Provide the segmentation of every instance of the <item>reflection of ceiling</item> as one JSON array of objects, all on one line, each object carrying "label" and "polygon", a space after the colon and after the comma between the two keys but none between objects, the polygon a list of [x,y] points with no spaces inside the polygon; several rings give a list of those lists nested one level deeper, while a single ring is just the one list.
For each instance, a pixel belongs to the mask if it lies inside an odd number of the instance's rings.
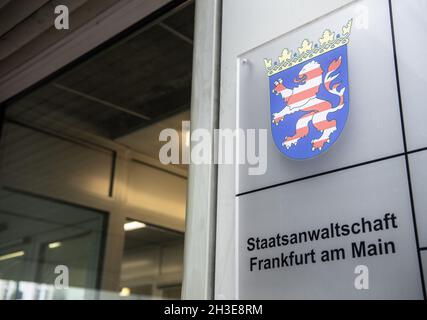
[{"label": "reflection of ceiling", "polygon": [[145,228],[129,231],[126,232],[125,243],[125,251],[144,247],[149,246],[159,246],[172,243],[175,243],[179,244],[184,242],[184,238],[183,234],[173,231],[162,229],[148,225]]},{"label": "reflection of ceiling", "polygon": [[[153,128],[178,125],[166,119],[179,113],[182,115],[175,118],[179,123],[184,118],[189,118],[188,113],[181,113],[189,109],[191,89],[193,21],[194,17],[194,5],[190,4],[162,21],[143,31],[133,35],[76,67],[23,98],[8,108],[7,118],[60,132],[82,131],[110,139],[120,141],[131,146],[136,145],[120,137],[131,136],[132,132],[156,124]],[[151,142],[147,142],[148,147],[138,146],[142,150],[152,150]],[[148,136],[145,140],[152,139],[153,129],[148,129]]]},{"label": "reflection of ceiling", "polygon": [[161,131],[167,128],[175,129],[180,135],[180,143],[182,147],[182,122],[190,120],[190,111],[187,110],[163,120],[141,129],[133,132],[118,139],[116,141],[130,148],[150,157],[155,159],[158,158],[159,150],[166,143],[159,141],[159,136]]},{"label": "reflection of ceiling", "polygon": [[[121,268],[121,287],[130,287],[133,293],[141,293],[139,287],[147,285],[154,286],[159,289],[165,286],[178,286],[182,282],[184,238],[183,234],[146,225],[147,227],[140,229],[126,232],[124,249]],[[149,296],[154,293],[148,292]]]}]

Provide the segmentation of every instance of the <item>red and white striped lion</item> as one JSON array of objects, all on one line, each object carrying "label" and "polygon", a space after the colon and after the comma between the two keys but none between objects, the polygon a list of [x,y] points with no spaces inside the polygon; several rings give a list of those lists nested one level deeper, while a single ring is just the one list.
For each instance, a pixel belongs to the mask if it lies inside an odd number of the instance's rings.
[{"label": "red and white striped lion", "polygon": [[[299,140],[303,138],[309,134],[309,122],[311,121],[314,127],[323,134],[320,137],[311,141],[313,151],[317,149],[321,150],[325,143],[329,143],[331,134],[337,130],[335,120],[328,120],[327,118],[330,113],[338,111],[344,107],[344,95],[345,87],[338,91],[339,83],[335,84],[331,87],[332,81],[338,77],[339,73],[332,75],[340,67],[342,60],[340,56],[338,59],[331,62],[323,82],[323,71],[319,63],[314,60],[304,65],[299,73],[299,78],[293,81],[299,85],[292,89],[285,87],[282,79],[275,80],[274,85],[273,93],[281,95],[285,103],[285,107],[279,112],[273,114],[273,123],[277,125],[284,120],[286,116],[294,113],[300,111],[306,112],[297,120],[295,131],[295,135],[285,138],[282,145],[288,149],[297,144]],[[340,98],[338,105],[334,108],[331,102],[317,97],[321,85],[324,85],[327,90]]]}]

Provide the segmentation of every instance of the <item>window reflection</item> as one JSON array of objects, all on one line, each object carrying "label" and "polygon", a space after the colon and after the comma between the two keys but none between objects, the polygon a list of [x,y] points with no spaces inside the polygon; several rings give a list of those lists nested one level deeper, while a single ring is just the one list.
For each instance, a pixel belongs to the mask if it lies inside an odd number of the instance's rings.
[{"label": "window reflection", "polygon": [[133,220],[129,220],[124,224],[125,234],[125,241],[121,271],[121,296],[137,295],[147,298],[180,299],[182,278],[184,237],[183,234],[178,232],[164,229]]},{"label": "window reflection", "polygon": [[0,190],[0,225],[3,226],[0,232],[0,279],[5,280],[25,281],[43,284],[55,284],[58,274],[55,270],[56,266],[64,265],[70,270],[68,280],[68,286],[96,289],[101,263],[100,258],[102,254],[101,244],[105,214],[85,208],[42,198],[13,191]]}]

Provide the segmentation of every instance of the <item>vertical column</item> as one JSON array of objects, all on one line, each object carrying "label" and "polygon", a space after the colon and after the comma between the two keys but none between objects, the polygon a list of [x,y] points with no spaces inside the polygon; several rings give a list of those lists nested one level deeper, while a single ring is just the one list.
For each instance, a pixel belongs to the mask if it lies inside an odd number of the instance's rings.
[{"label": "vertical column", "polygon": [[[214,145],[212,145],[211,152],[210,164],[190,165],[189,171],[184,260],[184,276],[182,294],[183,299],[213,299],[215,244],[217,169],[215,159]],[[213,138],[214,129],[218,128],[220,46],[221,0],[196,1],[195,30],[192,97],[191,116],[191,130],[200,129],[208,130]]]},{"label": "vertical column", "polygon": [[104,251],[104,256],[102,274],[101,289],[108,291],[118,292],[120,288],[121,266],[123,251],[125,234],[123,226],[126,221],[126,214],[124,208],[126,205],[126,198],[128,174],[129,150],[119,150],[116,156],[116,160],[112,162],[115,167],[112,171],[111,180],[112,189],[110,191],[115,201],[108,216],[108,224],[105,231],[107,235]]}]

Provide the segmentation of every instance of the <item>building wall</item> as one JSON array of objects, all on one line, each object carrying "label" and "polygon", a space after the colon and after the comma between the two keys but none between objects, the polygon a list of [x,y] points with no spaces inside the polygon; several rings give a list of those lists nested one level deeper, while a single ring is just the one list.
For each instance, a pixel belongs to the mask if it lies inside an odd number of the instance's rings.
[{"label": "building wall", "polygon": [[[416,12],[422,12],[425,5],[424,1],[310,1],[223,1],[221,75],[220,128],[267,129],[267,173],[260,176],[249,176],[246,166],[220,166],[218,178],[218,204],[215,291],[216,298],[397,298],[425,298],[425,286],[423,282],[423,262],[425,258],[425,206],[422,195],[424,170],[421,164],[426,145],[424,126],[419,123],[424,117],[425,108],[421,107],[419,85],[425,85],[423,67],[419,60],[425,50],[424,44],[419,43],[420,30],[425,30],[426,19]],[[270,130],[268,77],[262,73],[263,59],[272,57],[290,43],[302,40],[330,27],[322,22],[325,15],[338,16],[342,13],[355,17],[364,16],[366,26],[355,20],[352,46],[349,50],[350,115],[340,141],[329,152],[309,161],[292,161],[283,157],[274,145]],[[250,253],[245,251],[245,237],[321,224],[330,219],[347,219],[364,215],[379,215],[383,212],[396,211],[399,217],[400,229],[390,235],[400,246],[399,256],[395,256],[393,262],[386,259],[354,261],[369,263],[374,273],[382,276],[374,284],[377,291],[355,292],[352,282],[346,282],[344,269],[325,269],[321,266],[283,273],[283,278],[273,271],[249,274],[247,263]],[[400,271],[407,275],[405,280],[392,284],[384,279],[395,279]],[[355,269],[351,263],[346,265],[347,270]],[[394,268],[398,260],[406,263]],[[390,18],[390,3],[393,7],[393,14]],[[245,92],[251,98],[241,99]]]}]

